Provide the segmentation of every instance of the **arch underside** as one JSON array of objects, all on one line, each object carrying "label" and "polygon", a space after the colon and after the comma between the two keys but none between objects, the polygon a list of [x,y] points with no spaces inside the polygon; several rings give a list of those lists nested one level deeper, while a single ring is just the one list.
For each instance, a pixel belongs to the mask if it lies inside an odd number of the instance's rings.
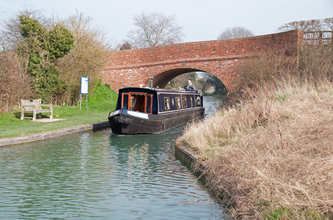
[{"label": "arch underside", "polygon": [[191,72],[206,72],[204,71],[199,69],[187,68],[180,68],[178,69],[174,69],[170,70],[157,74],[154,78],[154,87],[165,88],[170,81],[176,77],[183,74]]}]

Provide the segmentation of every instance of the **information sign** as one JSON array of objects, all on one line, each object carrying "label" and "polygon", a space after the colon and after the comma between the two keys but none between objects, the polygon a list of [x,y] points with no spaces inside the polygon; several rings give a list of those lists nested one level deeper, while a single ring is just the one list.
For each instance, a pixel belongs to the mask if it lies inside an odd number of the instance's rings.
[{"label": "information sign", "polygon": [[81,76],[81,94],[88,94],[88,77]]}]

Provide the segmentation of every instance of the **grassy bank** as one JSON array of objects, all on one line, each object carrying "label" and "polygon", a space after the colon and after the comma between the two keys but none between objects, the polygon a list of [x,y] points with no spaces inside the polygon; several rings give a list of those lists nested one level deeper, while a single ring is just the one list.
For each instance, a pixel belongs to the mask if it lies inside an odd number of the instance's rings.
[{"label": "grassy bank", "polygon": [[[331,64],[325,74],[319,75],[322,66],[324,66],[323,57],[318,56],[321,67],[314,68],[318,76],[314,80],[312,72],[306,76],[308,67],[300,72],[300,67],[292,73],[288,67],[288,73],[279,71],[279,77],[271,77],[275,80],[266,80],[259,86],[245,89],[242,93],[242,98],[238,99],[238,107],[228,108],[218,111],[215,116],[187,128],[183,136],[176,141],[195,151],[200,162],[206,165],[207,184],[223,199],[229,210],[236,218],[267,219],[333,219],[333,108],[332,55],[328,56],[327,62]],[[314,63],[308,63],[311,68],[315,67]],[[265,56],[265,62],[269,60],[269,56]],[[285,74],[281,77],[281,72]]]},{"label": "grassy bank", "polygon": [[53,113],[55,118],[64,119],[66,120],[57,121],[50,123],[34,122],[30,119],[20,120],[20,112],[19,110],[12,112],[0,114],[0,138],[16,136],[29,134],[36,133],[64,128],[107,120],[109,112],[115,109],[117,98],[117,94],[113,91],[108,86],[99,84],[93,92],[93,96],[89,97],[88,109],[85,109],[85,101],[82,105],[81,111],[78,105],[72,107],[68,106],[64,106],[54,107]]}]

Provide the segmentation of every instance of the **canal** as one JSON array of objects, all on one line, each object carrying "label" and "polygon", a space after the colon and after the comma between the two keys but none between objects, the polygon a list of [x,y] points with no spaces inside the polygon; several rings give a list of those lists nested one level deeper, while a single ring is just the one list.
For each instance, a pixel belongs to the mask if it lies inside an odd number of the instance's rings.
[{"label": "canal", "polygon": [[[158,135],[147,135],[121,136],[112,134],[109,129],[97,132],[88,132],[75,134],[49,140],[27,144],[0,148],[0,219],[177,219],[224,219],[222,207],[188,168],[175,158],[174,151],[174,140],[181,135],[184,127],[181,127]],[[205,101],[206,108],[214,105],[215,101],[209,97]]]}]

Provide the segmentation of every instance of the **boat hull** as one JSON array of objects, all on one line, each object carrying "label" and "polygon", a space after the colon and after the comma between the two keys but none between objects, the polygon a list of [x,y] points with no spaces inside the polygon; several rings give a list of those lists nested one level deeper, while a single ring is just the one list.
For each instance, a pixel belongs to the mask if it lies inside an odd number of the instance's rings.
[{"label": "boat hull", "polygon": [[197,120],[200,120],[204,118],[204,107],[196,107],[198,108],[183,109],[178,111],[174,111],[161,114],[149,114],[137,112],[125,109],[121,109],[114,112],[110,112],[109,117],[108,117],[111,129],[113,133],[118,134],[134,135],[135,134],[154,134],[163,132]]}]

